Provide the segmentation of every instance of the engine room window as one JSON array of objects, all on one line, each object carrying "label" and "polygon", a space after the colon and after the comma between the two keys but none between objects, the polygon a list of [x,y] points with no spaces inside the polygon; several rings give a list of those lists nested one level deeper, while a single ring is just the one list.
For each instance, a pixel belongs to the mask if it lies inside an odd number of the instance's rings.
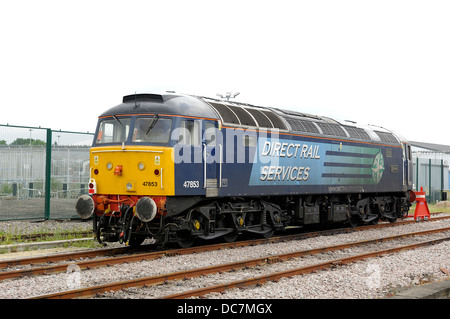
[{"label": "engine room window", "polygon": [[199,145],[201,144],[200,121],[190,120],[182,120],[180,124],[178,143],[184,145]]},{"label": "engine room window", "polygon": [[113,143],[121,143],[127,140],[130,128],[131,120],[130,118],[120,118],[115,117],[114,119],[108,119],[101,121],[99,127],[97,135],[95,139],[96,144]]},{"label": "engine room window", "polygon": [[156,115],[152,117],[137,118],[135,122],[133,133],[132,142],[139,143],[166,143],[169,141],[172,124],[172,119],[160,118]]}]

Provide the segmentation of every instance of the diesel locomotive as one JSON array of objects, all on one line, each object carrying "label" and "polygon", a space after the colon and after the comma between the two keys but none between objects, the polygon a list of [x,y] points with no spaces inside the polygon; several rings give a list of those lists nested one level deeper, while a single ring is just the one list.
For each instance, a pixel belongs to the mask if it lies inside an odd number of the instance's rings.
[{"label": "diesel locomotive", "polygon": [[393,222],[406,216],[411,205],[412,179],[411,146],[405,139],[385,128],[281,109],[168,92],[161,94],[138,94],[123,96],[123,102],[100,115],[90,154],[90,166],[89,195],[83,195],[77,200],[76,209],[82,219],[93,217],[93,230],[99,243],[118,242],[139,246],[147,237],[157,244],[177,243],[182,247],[190,246],[198,238],[206,240],[221,237],[228,242],[236,240],[240,234],[248,232],[269,238],[276,231],[292,226],[300,227],[336,223],[360,224],[377,222],[381,219]]}]

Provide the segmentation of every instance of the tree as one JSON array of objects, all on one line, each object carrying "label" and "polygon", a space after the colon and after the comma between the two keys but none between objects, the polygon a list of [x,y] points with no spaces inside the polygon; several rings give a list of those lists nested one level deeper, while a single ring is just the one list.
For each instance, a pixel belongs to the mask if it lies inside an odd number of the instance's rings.
[{"label": "tree", "polygon": [[38,139],[21,138],[17,138],[17,139],[9,145],[14,146],[29,146],[31,143],[31,146],[45,146],[46,144],[47,143],[43,141]]}]

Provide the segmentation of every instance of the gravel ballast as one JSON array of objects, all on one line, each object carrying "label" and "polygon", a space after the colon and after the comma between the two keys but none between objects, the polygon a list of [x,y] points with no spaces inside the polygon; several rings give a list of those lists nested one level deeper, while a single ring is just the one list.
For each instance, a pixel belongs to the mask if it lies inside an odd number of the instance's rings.
[{"label": "gravel ballast", "polygon": [[[281,279],[277,282],[269,282],[261,286],[242,289],[233,289],[223,293],[208,294],[207,298],[355,298],[382,298],[387,295],[410,286],[450,278],[446,270],[450,270],[450,242],[445,242],[440,244],[370,259],[310,274]],[[340,235],[318,237],[282,243],[270,244],[180,256],[165,257],[160,259],[80,271],[75,264],[64,273],[25,278],[11,279],[0,282],[0,298],[24,298],[53,292],[130,279],[190,269],[289,252],[370,239],[416,231],[446,227],[450,227],[450,221],[422,222],[406,225]],[[155,298],[209,285],[244,279],[261,275],[354,255],[376,249],[377,250],[450,235],[448,231],[446,234],[438,234],[408,238],[393,242],[389,242],[298,258],[288,261],[237,271],[170,283],[154,287],[140,288],[132,288],[122,291],[104,294],[103,298]]]},{"label": "gravel ballast", "polygon": [[65,221],[51,220],[44,221],[6,221],[0,222],[0,233],[5,233],[12,236],[17,235],[33,234],[37,233],[41,233],[66,232],[75,232],[92,231],[92,221],[73,221],[69,220]]}]

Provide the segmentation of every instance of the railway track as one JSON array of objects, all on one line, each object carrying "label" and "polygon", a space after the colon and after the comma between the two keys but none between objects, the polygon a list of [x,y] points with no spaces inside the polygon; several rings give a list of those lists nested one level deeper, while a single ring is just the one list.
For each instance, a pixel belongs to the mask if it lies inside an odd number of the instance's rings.
[{"label": "railway track", "polygon": [[[352,247],[367,245],[382,242],[397,240],[401,238],[415,236],[422,236],[433,233],[446,232],[450,231],[450,227],[443,228],[381,238],[337,245],[317,248],[270,256],[207,267],[148,277],[102,285],[58,293],[37,296],[33,298],[71,298],[88,297],[108,291],[115,291],[130,287],[145,286],[151,286],[166,283],[171,281],[197,277],[220,272],[252,267],[263,264],[270,264],[298,257],[345,249]],[[396,252],[408,249],[413,249],[442,242],[450,239],[450,237],[441,237],[443,238],[425,241],[411,245],[403,245],[392,248],[370,252],[349,257],[341,258],[305,267],[297,268],[280,273],[276,273],[214,286],[180,294],[166,296],[166,298],[185,298],[193,296],[198,296],[216,291],[221,291],[235,287],[241,287],[260,283],[298,274],[311,272],[320,269],[328,268],[353,262],[359,260]]]},{"label": "railway track", "polygon": [[[74,232],[52,233],[29,234],[18,235],[16,236],[8,236],[4,235],[0,236],[0,243],[3,242],[8,241],[12,242],[23,241],[36,241],[54,237],[58,236],[61,237],[81,237],[92,236],[92,231],[85,231],[83,232]],[[407,218],[413,218],[413,215],[408,215]],[[436,213],[431,213],[431,215],[441,214],[438,212]]]},{"label": "railway track", "polygon": [[[444,237],[442,238],[428,241],[424,241],[415,244],[398,246],[398,247],[375,251],[367,253],[355,255],[350,257],[336,259],[325,262],[303,267],[291,269],[286,271],[274,273],[242,280],[230,282],[225,284],[209,286],[203,288],[187,291],[180,293],[159,297],[162,299],[180,299],[203,296],[204,295],[215,292],[222,292],[231,289],[263,284],[268,281],[275,281],[283,278],[310,273],[315,271],[322,270],[343,265],[370,258],[377,257],[384,255],[431,245],[437,244],[445,241],[450,240],[450,237]],[[267,263],[272,263],[284,259],[283,255],[267,258]]]},{"label": "railway track", "polygon": [[[149,248],[141,247],[134,249],[130,247],[126,247],[76,252],[10,260],[0,261],[0,269],[17,266],[55,263],[63,261],[72,261],[69,263],[64,263],[55,265],[36,267],[29,269],[24,269],[0,272],[0,280],[28,276],[32,276],[62,272],[65,272],[69,266],[77,260],[84,258],[93,258],[101,256],[106,256],[106,258],[81,261],[75,263],[82,269],[87,269],[124,263],[137,262],[145,260],[152,260],[166,256],[183,255],[225,249],[279,242],[297,240],[313,237],[322,236],[326,236],[359,231],[397,226],[414,223],[416,221],[410,220],[391,224],[391,223],[363,226],[352,228],[346,228],[318,231],[270,238],[268,239],[256,239],[236,242],[234,243],[224,243],[180,249],[157,251],[153,251],[145,253],[137,253]],[[450,216],[432,218],[430,221],[434,221],[450,219]],[[121,256],[113,257],[120,254]]]}]

